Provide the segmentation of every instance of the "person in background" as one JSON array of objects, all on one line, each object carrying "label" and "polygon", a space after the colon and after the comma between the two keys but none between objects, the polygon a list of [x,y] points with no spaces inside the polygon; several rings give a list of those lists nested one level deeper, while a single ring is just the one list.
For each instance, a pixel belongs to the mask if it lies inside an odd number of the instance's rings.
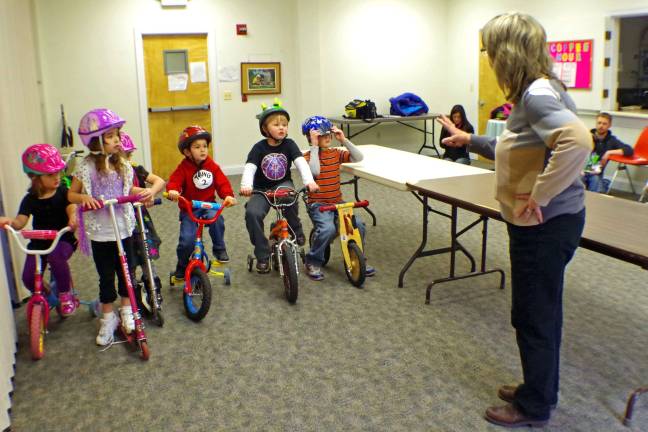
[{"label": "person in background", "polygon": [[612,115],[602,112],[596,117],[596,128],[591,130],[594,143],[594,148],[586,164],[582,179],[588,191],[606,193],[609,187],[610,181],[604,178],[604,171],[610,156],[614,155],[633,156],[633,151],[632,147],[620,141],[617,137],[613,135],[610,129],[612,122]]},{"label": "person in background", "polygon": [[[442,159],[455,162],[469,165],[471,164],[469,154],[466,147],[453,147],[445,145],[442,140],[450,135],[447,129],[443,128],[440,135],[441,147],[445,149]],[[468,133],[474,133],[474,129],[471,123],[467,119],[463,106],[458,104],[453,106],[450,113],[450,119],[455,127]]]},{"label": "person in background", "polygon": [[442,141],[448,146],[465,147],[495,161],[496,195],[502,216],[507,223],[512,289],[511,323],[515,329],[522,367],[523,381],[520,385],[502,385],[496,394],[508,404],[488,408],[484,414],[487,421],[504,427],[545,426],[558,400],[560,353],[563,317],[563,289],[565,269],[578,247],[585,221],[584,185],[580,180],[580,172],[592,148],[591,134],[576,114],[576,107],[565,87],[553,72],[544,29],[534,18],[526,14],[512,12],[496,16],[485,25],[482,31],[482,43],[500,87],[514,106],[504,131],[498,140],[489,137],[472,135],[455,127],[444,115],[439,121],[451,134]]}]

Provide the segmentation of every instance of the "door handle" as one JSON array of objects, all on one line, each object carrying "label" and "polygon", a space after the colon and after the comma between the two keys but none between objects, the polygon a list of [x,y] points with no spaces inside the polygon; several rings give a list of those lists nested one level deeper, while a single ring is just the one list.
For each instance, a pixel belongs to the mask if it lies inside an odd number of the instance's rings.
[{"label": "door handle", "polygon": [[210,110],[210,104],[205,104],[203,105],[188,106],[164,107],[148,107],[148,111],[152,113],[161,112],[184,111],[195,110]]},{"label": "door handle", "polygon": [[481,100],[479,100],[479,106],[480,108],[484,106],[485,105],[485,101]]}]

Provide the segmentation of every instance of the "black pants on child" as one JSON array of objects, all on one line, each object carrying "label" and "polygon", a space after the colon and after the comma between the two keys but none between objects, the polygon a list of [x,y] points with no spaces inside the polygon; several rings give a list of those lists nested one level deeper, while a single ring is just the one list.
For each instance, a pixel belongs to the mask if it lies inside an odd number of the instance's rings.
[{"label": "black pants on child", "polygon": [[[268,261],[270,254],[270,250],[268,240],[264,231],[264,220],[270,209],[270,205],[264,196],[253,194],[250,198],[245,206],[246,211],[245,214],[246,225],[251,242],[254,246],[254,254],[257,259],[261,261]],[[287,220],[296,237],[303,236],[303,229],[298,214],[299,201],[293,205],[285,209],[284,213]],[[295,188],[292,182],[288,181],[281,184],[282,187]]]},{"label": "black pants on child", "polygon": [[[118,292],[121,297],[128,297],[128,293],[122,270],[116,242],[112,241],[101,242],[92,240],[91,245],[93,258],[99,276],[100,302],[106,304],[113,303],[117,298],[117,292],[115,292],[115,275],[118,275]],[[132,236],[122,240],[122,242],[127,259],[131,281],[134,281],[132,273],[135,267],[133,240]]]}]

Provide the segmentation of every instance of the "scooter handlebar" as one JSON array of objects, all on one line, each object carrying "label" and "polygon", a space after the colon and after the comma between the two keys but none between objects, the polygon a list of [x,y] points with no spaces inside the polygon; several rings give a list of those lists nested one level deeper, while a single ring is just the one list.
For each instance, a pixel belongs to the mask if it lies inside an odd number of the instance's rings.
[{"label": "scooter handlebar", "polygon": [[337,210],[338,206],[348,207],[352,207],[356,208],[361,207],[368,207],[370,203],[366,200],[361,200],[363,201],[359,201],[351,203],[336,204],[320,206],[319,209],[320,212],[332,211]]}]

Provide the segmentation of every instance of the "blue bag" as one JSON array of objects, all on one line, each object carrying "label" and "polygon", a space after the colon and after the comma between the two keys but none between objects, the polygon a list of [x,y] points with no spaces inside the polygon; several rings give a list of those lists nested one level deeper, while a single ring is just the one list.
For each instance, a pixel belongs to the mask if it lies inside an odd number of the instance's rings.
[{"label": "blue bag", "polygon": [[414,116],[428,113],[429,109],[425,102],[418,96],[412,93],[404,93],[396,97],[390,98],[390,114],[402,116]]}]

